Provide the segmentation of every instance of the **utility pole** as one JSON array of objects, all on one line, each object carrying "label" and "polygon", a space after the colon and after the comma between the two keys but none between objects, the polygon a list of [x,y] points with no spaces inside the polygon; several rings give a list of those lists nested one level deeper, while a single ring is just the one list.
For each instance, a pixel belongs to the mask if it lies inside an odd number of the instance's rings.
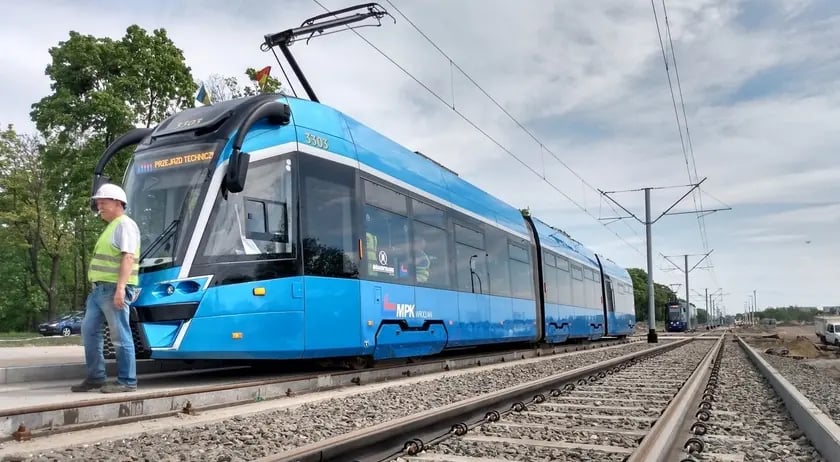
[{"label": "utility pole", "polygon": [[[722,297],[729,294],[722,293],[723,288],[719,288],[713,292],[709,294],[709,288],[705,288],[705,294],[701,293],[696,290],[692,290],[699,296],[704,296],[705,298],[707,309],[707,315],[710,320],[717,320],[717,324],[722,325],[723,323],[724,314],[722,310]],[[721,297],[721,304],[718,303],[717,297]]]},{"label": "utility pole", "polygon": [[687,318],[687,330],[690,331],[692,323],[691,316],[691,305],[689,297],[689,282],[688,259],[688,255],[684,255],[684,265],[686,270],[684,275],[685,277],[685,289],[686,309],[688,313]]},{"label": "utility pole", "polygon": [[[680,212],[668,213],[693,191],[698,188],[707,178],[705,178],[697,183],[678,187],[692,186],[689,190],[655,219],[651,220],[651,210],[650,191],[654,189],[668,189],[673,187],[648,187],[639,189],[620,191],[611,191],[607,192],[597,189],[602,195],[626,212],[630,216],[625,216],[605,218],[600,219],[614,221],[623,219],[632,218],[644,225],[646,230],[648,284],[648,314],[649,322],[648,343],[658,343],[658,338],[656,333],[655,314],[655,300],[653,270],[652,245],[652,225],[664,216],[691,213],[710,213],[721,210],[731,210],[729,207],[720,209],[702,210],[697,210],[689,212]],[[643,221],[611,197],[610,194],[615,194],[621,192],[638,192],[644,190],[645,204],[645,220]]]},{"label": "utility pole", "polygon": [[751,296],[748,295],[745,308],[746,308],[746,321],[745,321],[747,325],[751,325],[751,307],[752,301]]},{"label": "utility pole", "polygon": [[750,295],[748,295],[749,299],[750,321],[750,325],[755,325],[755,302],[754,298]]},{"label": "utility pole", "polygon": [[749,315],[748,319],[749,321],[749,325],[753,325],[753,302],[752,297],[748,295],[748,307]]},{"label": "utility pole", "polygon": [[747,307],[748,311],[748,324],[752,326],[752,321],[753,303],[752,296],[748,295]]},{"label": "utility pole", "polygon": [[652,252],[651,254],[652,242],[650,192],[650,188],[645,188],[645,217],[647,258],[648,282],[648,310],[649,324],[648,343],[658,343],[658,340],[655,329],[655,298],[654,283],[652,271],[653,266],[652,261]]},{"label": "utility pole", "polygon": [[[686,254],[682,255],[684,259],[684,268],[681,268],[671,260],[672,256],[661,255],[676,268],[679,270],[684,272],[686,289],[685,294],[687,306],[686,308],[688,313],[687,320],[687,327],[690,331],[692,327],[691,316],[691,304],[689,300],[689,273],[698,267],[698,265],[706,259],[714,250],[712,250],[705,254],[693,255]],[[690,256],[702,256],[702,258],[689,270],[688,257]],[[707,318],[709,314],[707,305]]]},{"label": "utility pole", "polygon": [[757,312],[758,305],[757,303],[757,299],[756,290],[753,290],[754,311],[754,313]]},{"label": "utility pole", "polygon": [[[720,297],[720,305],[722,307],[723,297],[729,293],[723,293],[723,288],[719,288],[713,292],[709,294],[710,302],[714,308],[718,310],[719,313],[718,316],[721,316],[722,312],[720,310],[718,301],[716,297]],[[722,316],[721,318],[721,324],[722,322]]]}]

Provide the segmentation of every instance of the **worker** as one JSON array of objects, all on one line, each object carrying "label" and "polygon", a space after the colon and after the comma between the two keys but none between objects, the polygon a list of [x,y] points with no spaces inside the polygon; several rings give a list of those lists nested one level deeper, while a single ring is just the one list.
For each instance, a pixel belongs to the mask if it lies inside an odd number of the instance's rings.
[{"label": "worker", "polygon": [[426,242],[423,236],[417,236],[415,240],[415,265],[416,279],[418,283],[427,283],[430,275],[431,258],[425,253]]},{"label": "worker", "polygon": [[366,249],[368,264],[368,275],[375,275],[374,266],[378,264],[378,255],[377,251],[378,247],[378,239],[376,235],[370,232],[366,232]]},{"label": "worker", "polygon": [[[137,386],[135,349],[130,325],[129,306],[137,299],[140,246],[140,233],[137,225],[125,212],[127,200],[124,190],[116,185],[108,183],[100,186],[93,196],[100,218],[108,223],[95,245],[89,268],[88,277],[92,284],[92,289],[87,299],[86,308],[81,330],[85,354],[87,377],[79,384],[71,387],[72,392],[85,392],[99,389],[103,393],[135,392]],[[108,324],[111,340],[116,352],[117,378],[116,383],[106,384],[106,371],[103,353],[103,322]]]}]

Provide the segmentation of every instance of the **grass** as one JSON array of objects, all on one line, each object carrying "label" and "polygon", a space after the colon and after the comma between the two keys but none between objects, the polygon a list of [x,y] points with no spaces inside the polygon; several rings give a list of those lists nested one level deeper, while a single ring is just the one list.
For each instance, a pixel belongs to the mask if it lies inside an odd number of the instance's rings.
[{"label": "grass", "polygon": [[38,333],[32,332],[8,332],[6,333],[0,333],[0,348],[7,347],[40,346],[73,345],[81,345],[81,338],[78,334],[67,337],[56,336],[44,337]]}]

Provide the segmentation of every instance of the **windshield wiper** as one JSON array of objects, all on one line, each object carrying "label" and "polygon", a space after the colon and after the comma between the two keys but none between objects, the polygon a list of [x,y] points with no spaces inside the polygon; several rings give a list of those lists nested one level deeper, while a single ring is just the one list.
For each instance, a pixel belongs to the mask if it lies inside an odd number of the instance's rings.
[{"label": "windshield wiper", "polygon": [[159,247],[162,243],[166,241],[171,234],[175,231],[180,220],[175,218],[154,241],[150,244],[148,248],[141,253],[139,261],[143,261],[148,255]]}]

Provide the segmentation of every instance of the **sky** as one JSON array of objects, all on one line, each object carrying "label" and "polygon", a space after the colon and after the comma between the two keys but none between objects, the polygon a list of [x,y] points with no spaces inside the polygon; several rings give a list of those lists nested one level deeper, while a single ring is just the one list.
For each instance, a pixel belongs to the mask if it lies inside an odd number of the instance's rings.
[{"label": "sky", "polygon": [[[740,312],[755,292],[759,307],[840,305],[840,273],[829,259],[840,256],[840,166],[836,152],[840,142],[840,47],[840,3],[830,0],[666,0],[668,31],[662,1],[603,0],[596,2],[537,0],[516,3],[493,0],[384,0],[381,4],[396,20],[357,30],[373,47],[348,30],[290,47],[322,102],[338,109],[412,150],[419,150],[504,201],[567,231],[577,240],[623,266],[646,268],[645,226],[632,218],[611,222],[607,218],[628,215],[607,198],[612,198],[644,222],[644,188],[650,187],[652,219],[658,217],[700,180],[703,184],[669,212],[652,225],[653,278],[685,295],[683,264],[688,253],[690,300],[703,308],[706,288],[729,314]],[[213,74],[241,76],[245,68],[272,65],[272,75],[283,79],[273,55],[259,50],[264,35],[289,28],[314,15],[356,3],[332,0],[291,0],[267,3],[223,1],[187,2],[72,1],[33,0],[6,5],[0,21],[0,125],[13,124],[21,132],[36,131],[29,117],[31,105],[50,93],[50,82],[43,72],[50,60],[48,49],[67,39],[69,31],[118,39],[132,23],[149,30],[165,28],[199,81]],[[697,216],[696,210],[728,209]],[[301,86],[293,79],[293,88],[304,98]]]}]

